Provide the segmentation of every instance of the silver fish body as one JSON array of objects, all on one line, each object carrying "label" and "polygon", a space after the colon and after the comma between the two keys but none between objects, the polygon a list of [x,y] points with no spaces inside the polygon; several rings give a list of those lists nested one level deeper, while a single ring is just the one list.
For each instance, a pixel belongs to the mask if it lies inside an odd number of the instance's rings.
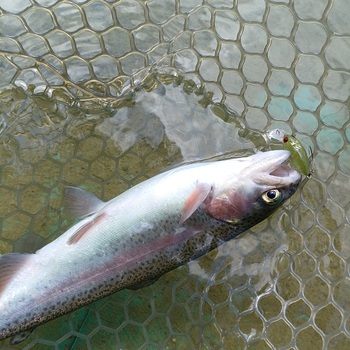
[{"label": "silver fish body", "polygon": [[68,188],[67,205],[76,215],[85,217],[58,238],[33,254],[12,253],[0,256],[0,340],[39,325],[49,320],[69,312],[100,298],[125,288],[136,288],[187,262],[200,256],[251,227],[264,219],[295,192],[301,178],[299,173],[284,164],[290,156],[289,151],[269,151],[244,158],[187,165],[160,174],[132,188],[106,203],[78,189]]}]

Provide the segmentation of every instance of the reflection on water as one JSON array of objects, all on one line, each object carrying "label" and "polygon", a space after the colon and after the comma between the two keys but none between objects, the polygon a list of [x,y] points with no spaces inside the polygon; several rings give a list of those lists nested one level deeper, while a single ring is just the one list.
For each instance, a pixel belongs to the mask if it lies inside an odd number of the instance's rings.
[{"label": "reflection on water", "polygon": [[104,120],[97,128],[101,132],[112,138],[124,153],[141,140],[145,141],[153,148],[157,148],[166,136],[178,148],[184,161],[198,160],[235,150],[254,147],[254,142],[239,136],[243,126],[237,120],[235,124],[227,123],[215,114],[215,108],[221,112],[228,119],[233,117],[228,115],[220,106],[204,108],[198,102],[203,99],[203,95],[185,94],[182,86],[169,85],[160,85],[154,90],[150,92],[140,91],[136,97],[134,106],[122,108],[115,112],[113,116]]}]

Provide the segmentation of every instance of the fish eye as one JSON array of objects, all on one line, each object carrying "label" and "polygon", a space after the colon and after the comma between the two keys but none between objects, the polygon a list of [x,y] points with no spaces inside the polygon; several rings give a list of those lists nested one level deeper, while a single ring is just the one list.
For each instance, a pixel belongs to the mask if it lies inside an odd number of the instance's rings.
[{"label": "fish eye", "polygon": [[264,194],[263,192],[262,199],[266,202],[264,203],[270,204],[274,204],[280,200],[282,196],[282,193],[277,189],[273,189],[268,191],[267,190]]}]

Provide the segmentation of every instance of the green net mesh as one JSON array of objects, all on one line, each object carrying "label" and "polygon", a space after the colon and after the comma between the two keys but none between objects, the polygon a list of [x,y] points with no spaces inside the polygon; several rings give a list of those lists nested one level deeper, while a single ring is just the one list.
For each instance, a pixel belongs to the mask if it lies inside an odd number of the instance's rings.
[{"label": "green net mesh", "polygon": [[73,223],[62,212],[62,192],[66,185],[80,186],[107,200],[171,165],[232,152],[243,155],[266,147],[265,133],[268,129],[281,128],[294,134],[313,154],[313,175],[301,191],[273,217],[206,256],[164,276],[153,285],[135,292],[123,291],[41,326],[22,344],[10,347],[7,340],[0,343],[0,349],[153,349],[350,349],[350,284],[348,263],[350,256],[350,127],[348,106],[350,91],[350,3],[346,0],[128,0],[116,1],[0,0],[0,226],[1,230],[0,253],[19,251],[32,252],[56,238]]}]

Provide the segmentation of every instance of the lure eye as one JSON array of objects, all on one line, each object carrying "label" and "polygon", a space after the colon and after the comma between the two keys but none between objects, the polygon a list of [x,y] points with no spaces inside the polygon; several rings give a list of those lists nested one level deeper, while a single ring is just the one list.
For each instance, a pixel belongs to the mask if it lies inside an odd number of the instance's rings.
[{"label": "lure eye", "polygon": [[289,140],[288,136],[284,136],[283,139],[283,143],[287,143]]},{"label": "lure eye", "polygon": [[262,195],[262,199],[266,202],[264,203],[271,204],[275,204],[279,202],[282,196],[282,194],[279,190],[275,189],[267,191]]}]

